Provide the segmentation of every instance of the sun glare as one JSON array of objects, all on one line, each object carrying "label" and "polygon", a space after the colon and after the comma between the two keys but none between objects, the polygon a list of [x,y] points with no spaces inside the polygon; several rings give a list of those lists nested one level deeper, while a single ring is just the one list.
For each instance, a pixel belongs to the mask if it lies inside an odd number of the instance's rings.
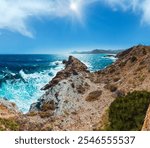
[{"label": "sun glare", "polygon": [[82,0],[70,0],[69,7],[70,14],[69,12],[69,15],[72,16],[70,17],[74,19],[75,17],[75,21],[77,18],[79,22],[83,23],[83,4],[84,4]]},{"label": "sun glare", "polygon": [[78,4],[74,2],[73,1],[70,5],[70,9],[75,12],[78,12]]}]

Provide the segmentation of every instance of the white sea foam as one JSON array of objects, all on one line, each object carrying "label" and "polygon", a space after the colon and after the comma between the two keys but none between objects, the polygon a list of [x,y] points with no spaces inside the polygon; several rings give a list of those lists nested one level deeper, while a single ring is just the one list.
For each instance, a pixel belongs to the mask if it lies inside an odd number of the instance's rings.
[{"label": "white sea foam", "polygon": [[109,59],[110,59],[114,62],[118,59],[115,57],[109,57]]},{"label": "white sea foam", "polygon": [[62,62],[63,61],[58,60],[57,61],[51,62],[50,63],[51,66],[59,65],[63,65]]},{"label": "white sea foam", "polygon": [[102,57],[100,58],[111,59],[114,63],[117,59],[115,56],[114,58],[115,54],[114,56],[108,56]]},{"label": "white sea foam", "polygon": [[[49,69],[48,69],[37,71],[33,73],[27,73],[26,70],[22,69],[19,73],[21,77],[21,79],[15,79],[7,80],[6,83],[2,83],[0,91],[0,96],[8,99],[11,101],[15,102],[19,108],[21,110],[25,113],[26,112],[29,110],[30,106],[33,102],[36,102],[39,97],[45,92],[40,89],[46,84],[56,75],[58,71],[62,70],[64,67],[64,66],[60,60],[56,60],[58,61],[50,62],[49,65]],[[93,59],[93,56],[89,55],[87,57],[84,55],[78,55],[77,58],[81,60],[88,68],[91,71],[95,71],[95,69],[99,69],[99,67],[94,67],[96,63],[96,65],[100,64],[101,58],[108,59],[112,59],[110,60],[114,61],[117,59],[113,57],[101,57],[103,56],[98,57],[94,55],[95,56]],[[7,68],[5,72],[6,74],[7,70]],[[14,73],[10,74],[13,75],[14,75]]]},{"label": "white sea foam", "polygon": [[81,60],[81,62],[85,64],[88,68],[88,71],[89,69],[92,73],[92,66],[90,62],[86,62]]},{"label": "white sea foam", "polygon": [[56,61],[52,63],[52,64],[56,63],[55,68],[52,68],[38,72],[33,72],[35,73],[27,74],[22,68],[19,73],[22,78],[23,79],[11,80],[7,80],[6,83],[2,83],[1,90],[0,88],[0,93],[1,97],[3,97],[7,98],[11,101],[16,103],[20,110],[24,112],[24,113],[28,112],[29,109],[31,104],[34,102],[36,102],[39,97],[45,92],[40,89],[44,86],[44,85],[48,83],[57,73],[59,71],[62,69],[63,69],[64,65],[60,61],[57,65],[58,61]]}]

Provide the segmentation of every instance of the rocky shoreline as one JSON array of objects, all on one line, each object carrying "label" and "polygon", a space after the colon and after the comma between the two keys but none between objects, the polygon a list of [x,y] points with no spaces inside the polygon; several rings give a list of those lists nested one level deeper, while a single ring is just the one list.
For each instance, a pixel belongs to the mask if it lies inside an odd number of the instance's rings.
[{"label": "rocky shoreline", "polygon": [[[100,129],[104,126],[104,122],[107,117],[107,111],[111,103],[118,97],[123,96],[129,92],[132,92],[136,90],[140,91],[143,90],[150,91],[150,46],[143,46],[135,46],[117,55],[118,60],[110,66],[100,71],[90,73],[87,69],[87,66],[72,56],[69,57],[68,61],[62,61],[65,65],[65,69],[57,73],[57,74],[47,85],[42,88],[42,90],[45,90],[45,94],[39,98],[37,102],[31,105],[30,110],[27,114],[23,114],[18,111],[14,104],[8,104],[7,100],[0,102],[0,118],[13,119],[13,123],[17,124],[18,126],[17,130],[59,130],[64,131],[69,130],[95,130]],[[9,127],[5,127],[5,125],[1,125],[4,130],[14,130]],[[150,124],[146,124],[146,127],[142,126],[144,130],[149,130]],[[149,110],[147,115],[144,122],[149,123],[145,120],[149,119]],[[13,111],[10,117],[8,115],[11,108]]]}]

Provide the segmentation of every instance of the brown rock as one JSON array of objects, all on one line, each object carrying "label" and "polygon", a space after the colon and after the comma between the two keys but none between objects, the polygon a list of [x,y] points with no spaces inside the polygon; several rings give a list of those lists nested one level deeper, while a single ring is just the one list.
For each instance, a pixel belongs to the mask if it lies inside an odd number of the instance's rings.
[{"label": "brown rock", "polygon": [[57,75],[52,79],[53,80],[48,83],[50,84],[46,84],[42,89],[42,90],[46,90],[49,89],[49,88],[54,86],[58,84],[60,81],[65,79],[69,77],[73,74],[74,75],[78,75],[78,72],[90,72],[87,70],[87,66],[77,59],[75,57],[71,56],[70,56],[68,61],[63,61],[63,62],[65,65],[65,69],[57,73]]}]

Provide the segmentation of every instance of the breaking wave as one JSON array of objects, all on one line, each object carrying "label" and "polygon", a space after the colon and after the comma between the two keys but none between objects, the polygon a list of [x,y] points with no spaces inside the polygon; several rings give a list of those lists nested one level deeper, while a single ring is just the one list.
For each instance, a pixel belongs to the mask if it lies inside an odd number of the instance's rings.
[{"label": "breaking wave", "polygon": [[15,102],[21,111],[25,113],[26,112],[29,110],[30,105],[34,102],[44,93],[41,89],[44,85],[48,83],[56,74],[57,72],[63,68],[63,64],[59,63],[60,64],[54,64],[54,62],[50,63],[55,67],[48,69],[32,73],[28,73],[23,69],[21,69],[18,73],[14,73],[10,71],[4,72],[6,71],[1,72],[0,79],[0,97],[4,97],[8,99],[13,102]]},{"label": "breaking wave", "polygon": [[[0,55],[0,98],[5,98],[13,102],[18,106],[21,111],[25,113],[29,110],[30,106],[34,101],[35,103],[39,97],[44,94],[44,93],[45,92],[40,89],[51,80],[57,73],[59,71],[64,68],[64,65],[62,64],[62,60],[67,59],[68,59],[68,55]],[[109,65],[114,61],[113,57],[104,57],[104,55],[98,55],[100,54],[96,55],[72,55],[74,56],[87,65],[88,69],[91,71],[96,71],[100,69],[102,69]]]}]

